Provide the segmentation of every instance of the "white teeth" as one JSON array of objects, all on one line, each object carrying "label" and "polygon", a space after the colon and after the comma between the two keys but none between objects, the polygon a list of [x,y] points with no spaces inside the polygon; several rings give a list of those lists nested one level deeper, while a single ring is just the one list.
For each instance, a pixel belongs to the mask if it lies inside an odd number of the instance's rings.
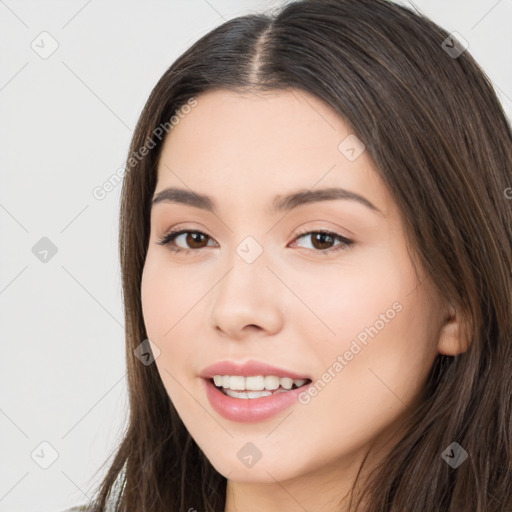
[{"label": "white teeth", "polygon": [[227,388],[225,391],[227,395],[236,398],[251,399],[258,398],[271,395],[273,392],[265,390],[263,391],[234,391]]},{"label": "white teeth", "polygon": [[245,378],[242,376],[230,376],[229,379],[229,388],[233,390],[244,390],[246,389],[245,384]]},{"label": "white teeth", "polygon": [[264,385],[265,389],[270,390],[276,390],[279,386],[280,385],[279,378],[275,376],[265,376],[264,381]]},{"label": "white teeth", "polygon": [[263,376],[253,376],[249,377],[245,377],[245,389],[257,391],[258,390],[263,390],[265,387],[265,380]]},{"label": "white teeth", "polygon": [[[274,376],[251,376],[247,377],[241,376],[215,375],[213,378],[214,382],[217,387],[221,387],[227,390],[238,391],[274,391],[281,387],[284,390],[290,390],[293,386],[298,387],[302,386],[306,381],[306,379],[292,379],[287,377],[281,378]],[[268,395],[259,395],[263,397]],[[238,398],[245,398],[241,396]]]},{"label": "white teeth", "polygon": [[293,384],[293,379],[289,378],[283,378],[279,380],[282,387],[288,390],[291,389],[291,388]]}]

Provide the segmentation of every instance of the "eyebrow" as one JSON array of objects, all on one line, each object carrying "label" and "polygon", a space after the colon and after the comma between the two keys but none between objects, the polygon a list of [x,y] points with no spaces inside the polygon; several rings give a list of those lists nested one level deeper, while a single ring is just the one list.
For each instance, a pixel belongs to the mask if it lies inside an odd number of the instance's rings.
[{"label": "eyebrow", "polygon": [[[284,196],[276,196],[271,206],[269,213],[274,214],[285,211],[288,211],[301,206],[322,201],[335,200],[349,200],[357,202],[365,206],[371,210],[382,215],[382,211],[371,202],[363,196],[351,191],[342,188],[332,187],[329,188],[313,190],[300,190]],[[188,190],[170,187],[164,189],[153,196],[152,205],[165,202],[183,204],[205,210],[213,213],[217,213],[217,206],[214,200],[208,196]]]}]

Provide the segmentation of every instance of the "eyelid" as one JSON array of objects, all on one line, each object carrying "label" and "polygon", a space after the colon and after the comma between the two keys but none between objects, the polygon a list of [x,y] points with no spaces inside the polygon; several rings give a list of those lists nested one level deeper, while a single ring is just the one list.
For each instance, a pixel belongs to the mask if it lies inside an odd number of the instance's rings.
[{"label": "eyelid", "polygon": [[[305,249],[310,252],[326,255],[340,251],[348,250],[356,241],[329,229],[321,228],[312,228],[302,230],[295,234],[292,243],[305,236],[319,233],[326,234],[332,238],[337,239],[341,242],[333,247],[326,249]],[[202,235],[213,241],[217,244],[217,242],[207,233],[199,229],[195,229],[187,227],[178,227],[170,230],[156,243],[159,245],[168,246],[169,250],[175,253],[183,253],[188,254],[191,252],[197,252],[208,247],[191,249],[173,246],[169,245],[179,236],[186,233],[197,233]]]},{"label": "eyelid", "polygon": [[312,229],[307,229],[303,231],[297,233],[294,237],[292,243],[301,238],[305,236],[317,233],[321,233],[326,234],[334,239],[338,239],[341,243],[334,246],[334,247],[327,249],[321,249],[317,250],[313,249],[305,249],[309,252],[317,253],[327,255],[341,251],[348,250],[351,246],[355,244],[355,240],[349,238],[336,232],[329,229],[319,228],[314,228]]}]

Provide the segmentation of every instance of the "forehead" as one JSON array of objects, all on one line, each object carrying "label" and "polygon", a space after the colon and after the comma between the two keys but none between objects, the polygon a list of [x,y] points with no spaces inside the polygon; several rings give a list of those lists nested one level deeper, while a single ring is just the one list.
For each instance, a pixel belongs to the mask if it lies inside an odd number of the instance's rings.
[{"label": "forehead", "polygon": [[[315,153],[337,151],[337,143],[351,132],[350,128],[332,108],[321,100],[303,91],[293,90],[268,92],[259,94],[249,93],[243,94],[225,90],[216,90],[203,93],[196,98],[198,104],[181,117],[180,121],[172,130],[167,138],[165,145],[179,150],[176,146],[185,141],[189,143],[195,138],[199,152],[188,156],[198,158],[206,151],[215,151],[219,158],[227,154],[232,157],[236,149],[235,143],[242,145],[245,152],[252,151],[267,154],[277,157],[279,153],[292,151],[298,155],[314,149]],[[300,140],[306,147],[294,145]]]},{"label": "forehead", "polygon": [[247,199],[261,194],[275,196],[283,191],[300,188],[311,189],[316,185],[324,187],[340,187],[372,197],[371,202],[380,204],[381,210],[386,210],[389,199],[368,152],[364,151],[354,159],[347,158],[346,147],[352,145],[359,152],[362,148],[357,142],[349,124],[329,105],[311,94],[297,90],[275,91],[263,94],[242,94],[225,90],[214,90],[196,96],[197,104],[182,116],[166,138],[159,161],[157,191],[169,186],[187,187],[206,194],[223,191],[232,201],[238,195]]}]

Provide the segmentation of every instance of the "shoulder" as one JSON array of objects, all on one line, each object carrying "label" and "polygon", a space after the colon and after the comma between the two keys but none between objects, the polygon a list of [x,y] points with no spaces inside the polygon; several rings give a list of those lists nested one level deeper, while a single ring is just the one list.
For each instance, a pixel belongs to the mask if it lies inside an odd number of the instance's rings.
[{"label": "shoulder", "polygon": [[[112,512],[115,510],[114,505],[115,502],[119,496],[124,491],[125,483],[124,479],[126,471],[126,463],[121,470],[113,485],[110,493],[106,501],[105,505],[104,512]],[[74,506],[58,512],[92,512],[93,508],[92,503]]]}]

